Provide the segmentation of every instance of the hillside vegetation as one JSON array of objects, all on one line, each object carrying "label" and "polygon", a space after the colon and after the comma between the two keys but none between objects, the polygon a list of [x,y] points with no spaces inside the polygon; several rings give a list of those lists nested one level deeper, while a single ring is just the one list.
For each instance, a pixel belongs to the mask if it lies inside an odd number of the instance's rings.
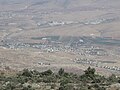
[{"label": "hillside vegetation", "polygon": [[108,77],[107,77],[97,74],[96,73],[94,68],[89,67],[87,70],[85,70],[83,75],[79,75],[72,73],[68,73],[64,71],[65,70],[61,68],[58,72],[59,73],[55,73],[50,70],[45,71],[43,72],[39,72],[35,70],[31,70],[25,69],[24,70],[19,72],[14,75],[5,75],[5,73],[1,73],[0,76],[0,90],[119,90],[120,88],[120,87],[117,86],[120,86],[120,77],[114,76],[116,75],[112,75]]}]

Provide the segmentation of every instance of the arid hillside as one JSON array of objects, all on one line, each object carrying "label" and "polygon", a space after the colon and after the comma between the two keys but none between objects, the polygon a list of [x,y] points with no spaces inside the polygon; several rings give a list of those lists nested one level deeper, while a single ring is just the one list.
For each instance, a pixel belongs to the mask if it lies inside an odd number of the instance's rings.
[{"label": "arid hillside", "polygon": [[1,70],[8,69],[20,70],[24,68],[29,68],[33,69],[42,70],[51,69],[55,71],[62,67],[69,71],[73,71],[77,73],[81,72],[89,66],[96,68],[100,72],[106,74],[114,73],[119,74],[120,72],[120,14],[120,0],[0,0],[0,62]]}]

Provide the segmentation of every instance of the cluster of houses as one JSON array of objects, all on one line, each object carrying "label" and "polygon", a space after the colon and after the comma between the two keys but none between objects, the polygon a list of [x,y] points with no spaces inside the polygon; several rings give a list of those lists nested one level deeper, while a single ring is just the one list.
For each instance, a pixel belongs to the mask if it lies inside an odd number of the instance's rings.
[{"label": "cluster of houses", "polygon": [[[94,60],[85,59],[79,58],[81,59],[76,58],[74,61],[75,63],[84,65],[88,65],[100,68],[103,68],[108,70],[119,71],[120,73],[120,67],[116,66],[110,66],[107,62]],[[110,63],[114,63],[116,62],[112,62]],[[108,60],[108,62],[109,62],[109,61]]]},{"label": "cluster of houses", "polygon": [[16,41],[12,42],[10,41],[6,42],[8,41],[4,42],[4,43],[3,47],[12,48],[10,49],[25,48],[35,48],[45,52],[60,52],[58,51],[66,52],[70,52],[76,54],[83,55],[85,56],[90,55],[95,56],[93,55],[100,56],[105,56],[107,55],[107,51],[102,48],[101,48],[97,46],[89,45],[89,44],[87,45],[84,40],[85,39],[83,39],[80,37],[67,37],[60,40],[59,38],[61,37],[58,36],[49,36],[45,37],[32,38],[33,40],[37,40],[36,39],[40,41],[41,42],[35,43],[30,43],[14,42]]},{"label": "cluster of houses", "polygon": [[86,49],[85,52],[86,54],[93,55],[102,56],[106,56],[107,54],[108,53],[104,50],[99,48],[100,49],[92,48],[88,48],[90,49]]}]

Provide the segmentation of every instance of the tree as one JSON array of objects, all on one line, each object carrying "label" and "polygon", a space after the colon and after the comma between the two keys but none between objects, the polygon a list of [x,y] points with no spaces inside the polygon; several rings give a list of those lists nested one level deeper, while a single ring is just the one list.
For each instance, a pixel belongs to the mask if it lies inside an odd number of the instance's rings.
[{"label": "tree", "polygon": [[95,68],[88,67],[88,69],[84,71],[86,75],[90,75],[90,74],[94,75],[95,73]]},{"label": "tree", "polygon": [[88,69],[84,71],[86,73],[81,76],[80,77],[81,81],[85,82],[89,82],[94,81],[96,77],[94,76],[96,76],[95,73],[95,69],[90,67],[88,67]]},{"label": "tree", "polygon": [[27,70],[29,69],[24,69],[22,73],[22,75],[28,77],[32,77],[32,75],[31,71]]},{"label": "tree", "polygon": [[50,69],[46,71],[41,73],[43,75],[49,76],[53,74],[53,73]]},{"label": "tree", "polygon": [[64,73],[64,69],[60,68],[60,71],[59,69],[58,73],[61,77]]}]

